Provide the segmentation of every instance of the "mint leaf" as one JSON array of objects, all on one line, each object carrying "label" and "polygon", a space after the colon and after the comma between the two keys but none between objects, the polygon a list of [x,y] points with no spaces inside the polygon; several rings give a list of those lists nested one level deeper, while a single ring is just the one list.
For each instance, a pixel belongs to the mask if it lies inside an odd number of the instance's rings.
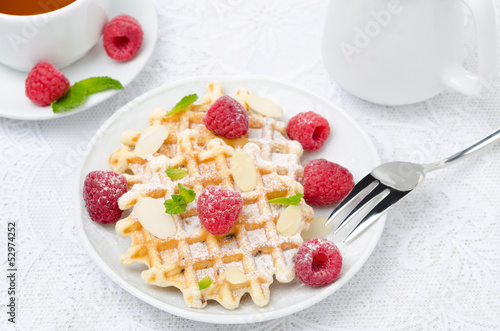
[{"label": "mint leaf", "polygon": [[212,283],[213,281],[207,274],[203,279],[199,281],[198,285],[200,290],[202,290],[209,287]]},{"label": "mint leaf", "polygon": [[166,170],[166,174],[173,180],[181,179],[182,178],[188,175],[188,173],[186,169],[178,168],[169,168]]},{"label": "mint leaf", "polygon": [[166,209],[166,213],[171,214],[171,215],[181,213],[185,211],[187,205],[185,204],[178,204],[172,199],[164,201],[164,205]]},{"label": "mint leaf", "polygon": [[179,195],[181,195],[184,199],[186,204],[190,203],[190,202],[194,201],[196,194],[194,191],[186,188],[180,183],[178,184],[179,188]]},{"label": "mint leaf", "polygon": [[173,194],[171,197],[175,204],[179,205],[186,204],[185,201],[184,197],[180,196],[182,195],[177,195]]},{"label": "mint leaf", "polygon": [[186,211],[187,204],[194,201],[196,194],[194,191],[186,188],[181,184],[179,182],[179,194],[173,194],[171,197],[172,199],[167,200],[163,203],[166,209],[166,213],[171,214],[176,214],[181,213]]},{"label": "mint leaf", "polygon": [[193,103],[199,98],[196,94],[191,94],[186,96],[185,96],[164,116],[168,116],[179,113],[185,110]]},{"label": "mint leaf", "polygon": [[54,113],[60,113],[72,110],[82,105],[88,96],[92,94],[111,89],[123,89],[122,84],[118,81],[109,77],[93,77],[77,82],[70,87],[65,95],[51,104]]},{"label": "mint leaf", "polygon": [[81,81],[74,84],[82,84],[86,86],[88,90],[88,95],[104,91],[111,89],[123,89],[122,84],[116,80],[106,76],[100,77],[92,77]]},{"label": "mint leaf", "polygon": [[303,195],[302,193],[298,193],[294,195],[289,197],[282,197],[269,200],[270,203],[275,203],[289,205],[298,205],[300,202]]},{"label": "mint leaf", "polygon": [[88,94],[88,91],[86,86],[82,84],[75,84],[69,88],[67,92],[64,96],[57,100],[51,103],[52,107],[54,113],[60,113],[69,111],[74,109],[80,106],[85,100]]}]

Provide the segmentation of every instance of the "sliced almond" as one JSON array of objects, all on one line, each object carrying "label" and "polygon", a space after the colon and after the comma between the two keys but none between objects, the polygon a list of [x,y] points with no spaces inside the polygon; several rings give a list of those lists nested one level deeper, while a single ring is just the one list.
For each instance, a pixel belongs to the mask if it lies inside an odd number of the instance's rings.
[{"label": "sliced almond", "polygon": [[143,131],[140,136],[135,147],[135,153],[138,157],[145,158],[150,155],[158,151],[169,134],[168,130],[165,126],[158,124],[150,126]]},{"label": "sliced almond", "polygon": [[248,192],[254,190],[257,184],[257,172],[253,161],[249,154],[245,150],[241,149],[236,149],[231,159],[231,173],[235,182],[236,186],[243,192]]},{"label": "sliced almond", "polygon": [[315,218],[311,221],[309,229],[306,231],[301,233],[302,238],[306,241],[311,239],[324,237],[330,233],[333,227],[333,222],[331,222],[328,226],[324,226],[328,218],[325,216],[321,216]]},{"label": "sliced almond", "polygon": [[235,266],[231,265],[225,268],[225,276],[226,278],[230,283],[235,285],[243,283],[247,281],[248,279],[246,275],[238,268]]},{"label": "sliced almond", "polygon": [[279,232],[284,236],[291,236],[297,233],[299,227],[302,219],[302,213],[300,207],[294,205],[290,205],[283,211],[278,219],[276,226],[278,232]]},{"label": "sliced almond", "polygon": [[148,197],[144,197],[135,204],[133,211],[138,220],[145,229],[153,235],[161,239],[165,239],[176,234],[177,231],[175,223],[171,215],[166,213],[164,205],[162,201]]},{"label": "sliced almond", "polygon": [[284,114],[282,108],[272,101],[268,99],[255,94],[249,94],[245,100],[248,105],[250,109],[260,114],[265,116],[275,118],[280,117]]}]

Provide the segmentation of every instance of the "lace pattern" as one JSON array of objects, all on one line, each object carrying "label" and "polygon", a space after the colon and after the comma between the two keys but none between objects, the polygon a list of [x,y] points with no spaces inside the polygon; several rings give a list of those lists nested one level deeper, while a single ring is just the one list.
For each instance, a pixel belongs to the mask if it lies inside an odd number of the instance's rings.
[{"label": "lace pattern", "polygon": [[[483,99],[473,99],[451,92],[446,92],[426,102],[404,107],[383,107],[365,102],[340,89],[325,71],[320,55],[321,35],[327,1],[229,0],[206,1],[172,0],[157,2],[159,22],[159,38],[154,54],[141,74],[121,93],[90,110],[57,120],[34,122],[0,119],[0,165],[1,175],[0,198],[4,223],[15,219],[17,226],[19,308],[15,330],[96,330],[105,326],[110,330],[224,330],[224,326],[189,321],[164,312],[132,296],[106,277],[86,253],[78,238],[78,230],[72,218],[72,194],[76,171],[90,137],[113,112],[132,99],[157,86],[190,76],[218,74],[262,74],[286,80],[327,98],[350,114],[372,138],[383,161],[402,160],[429,162],[456,152],[500,126],[500,88],[497,83]],[[412,330],[433,329],[496,330],[500,328],[500,231],[498,202],[500,198],[500,145],[495,145],[486,152],[454,166],[429,175],[424,184],[389,212],[385,230],[377,247],[366,264],[351,281],[334,294],[308,309],[284,318],[238,327],[247,330],[321,330],[355,328]],[[467,66],[474,70],[476,65],[474,27],[469,23],[466,34]],[[2,277],[0,296],[6,298],[6,279]],[[2,315],[0,329],[13,326]],[[495,0],[498,14],[500,9],[500,0]]]}]

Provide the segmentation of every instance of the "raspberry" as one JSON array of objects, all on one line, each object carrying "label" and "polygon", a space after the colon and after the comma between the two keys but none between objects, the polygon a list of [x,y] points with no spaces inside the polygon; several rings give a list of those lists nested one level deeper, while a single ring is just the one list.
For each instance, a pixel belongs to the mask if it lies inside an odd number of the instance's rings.
[{"label": "raspberry", "polygon": [[56,68],[50,63],[43,61],[35,65],[27,76],[25,83],[25,93],[28,98],[36,104],[40,106],[49,106],[53,101],[57,100],[66,94],[70,86],[69,80]]},{"label": "raspberry", "polygon": [[103,45],[106,52],[109,57],[120,62],[125,62],[130,60],[136,56],[142,44],[143,38],[143,32],[140,25],[136,19],[126,14],[122,14],[115,17],[105,25],[103,32]]},{"label": "raspberry", "polygon": [[340,251],[334,243],[324,238],[318,238],[304,242],[299,248],[295,260],[295,268],[296,274],[301,281],[306,284],[312,286],[321,286],[333,282],[339,276],[342,266],[342,257]]},{"label": "raspberry", "polygon": [[247,113],[241,104],[230,96],[224,95],[215,101],[208,110],[206,114],[203,118],[203,121],[208,129],[218,135],[230,139],[240,138],[248,132],[249,122]]},{"label": "raspberry", "polygon": [[111,171],[91,171],[86,177],[84,184],[83,195],[86,208],[92,220],[99,223],[114,223],[119,219],[122,213],[118,206],[118,200],[127,190],[127,179],[122,175],[117,174]]},{"label": "raspberry", "polygon": [[322,206],[340,202],[352,189],[354,185],[352,174],[345,168],[335,163],[322,159],[315,159],[306,163],[304,170],[304,179],[303,183],[304,189],[304,198],[307,203],[311,205]]},{"label": "raspberry", "polygon": [[243,200],[240,193],[236,191],[225,190],[215,186],[207,186],[202,192],[198,198],[197,205],[197,211],[201,222],[207,231],[215,235],[222,235],[227,234],[236,223],[242,209],[243,204]]},{"label": "raspberry", "polygon": [[328,121],[322,116],[311,111],[300,113],[290,119],[287,126],[287,134],[290,139],[298,141],[305,150],[315,151],[322,147],[325,141],[328,137],[330,133],[330,127]]}]

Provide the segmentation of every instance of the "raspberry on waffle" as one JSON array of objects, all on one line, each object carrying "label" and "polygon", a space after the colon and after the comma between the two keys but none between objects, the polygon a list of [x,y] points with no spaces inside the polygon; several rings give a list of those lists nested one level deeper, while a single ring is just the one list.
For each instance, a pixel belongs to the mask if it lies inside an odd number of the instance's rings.
[{"label": "raspberry on waffle", "polygon": [[[164,110],[155,110],[150,116],[150,125],[161,124],[168,128],[169,134],[159,151],[143,159],[135,155],[133,149],[141,134],[135,131],[125,132],[121,139],[124,146],[110,156],[110,164],[115,171],[126,176],[130,190],[119,199],[120,209],[131,209],[142,197],[149,197],[163,201],[178,193],[178,183],[195,191],[197,198],[206,186],[213,185],[228,190],[237,190],[231,172],[231,159],[236,148],[241,148],[249,154],[255,165],[257,176],[257,184],[254,190],[242,192],[243,208],[237,222],[228,234],[219,236],[210,234],[201,224],[196,209],[196,201],[188,203],[186,211],[172,216],[177,229],[176,234],[166,239],[159,239],[147,231],[138,220],[134,212],[116,224],[116,232],[123,237],[131,237],[132,243],[128,250],[120,257],[123,264],[144,263],[150,268],[142,272],[142,278],[145,282],[164,287],[173,286],[181,289],[188,307],[204,308],[209,300],[216,300],[227,309],[237,308],[243,295],[248,292],[257,306],[265,306],[270,300],[269,287],[275,277],[280,282],[290,282],[294,277],[294,258],[302,240],[300,232],[307,229],[313,217],[313,210],[303,200],[299,205],[302,217],[296,232],[289,236],[284,236],[276,229],[276,223],[285,206],[268,203],[271,198],[290,196],[304,191],[298,181],[303,177],[303,169],[300,163],[301,145],[285,138],[286,124],[250,112],[244,101],[246,90],[239,90],[235,97],[249,113],[249,133],[238,139],[221,139],[204,127],[202,119],[209,106],[223,94],[219,83],[211,83],[201,104],[190,106],[185,112],[167,117]],[[173,180],[165,174],[166,169],[184,167],[189,174],[180,180]],[[237,267],[244,275],[244,282],[232,283],[225,271]],[[207,275],[214,280],[207,289],[200,290],[197,283]]]}]

